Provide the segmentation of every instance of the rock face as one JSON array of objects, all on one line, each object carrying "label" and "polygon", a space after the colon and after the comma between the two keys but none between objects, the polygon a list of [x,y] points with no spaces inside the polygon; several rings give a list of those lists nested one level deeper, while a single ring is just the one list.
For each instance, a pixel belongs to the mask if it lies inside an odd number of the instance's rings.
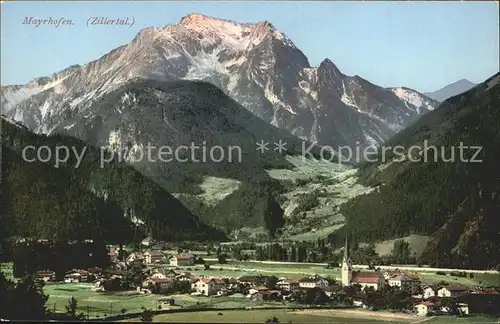
[{"label": "rock face", "polygon": [[164,28],[149,28],[141,30],[131,43],[113,50],[102,57],[83,66],[73,66],[47,77],[36,79],[25,85],[5,86],[1,88],[1,102],[4,114],[9,118],[23,123],[36,132],[49,133],[76,115],[91,117],[89,108],[95,100],[133,79],[142,78],[164,81],[185,80],[203,80],[212,83],[248,110],[265,121],[301,138],[327,145],[378,145],[424,113],[435,108],[436,102],[413,90],[406,88],[384,88],[374,85],[358,76],[350,77],[341,73],[334,63],[326,59],[317,67],[311,67],[306,56],[282,33],[277,30],[267,21],[256,24],[242,24],[191,13],[175,25],[169,25]]}]

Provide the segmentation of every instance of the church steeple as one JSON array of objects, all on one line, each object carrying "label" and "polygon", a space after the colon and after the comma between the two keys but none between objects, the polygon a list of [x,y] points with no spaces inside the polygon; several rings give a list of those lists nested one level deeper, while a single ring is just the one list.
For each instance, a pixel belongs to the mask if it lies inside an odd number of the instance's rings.
[{"label": "church steeple", "polygon": [[343,262],[347,262],[348,258],[348,246],[347,233],[345,239],[344,253]]},{"label": "church steeple", "polygon": [[351,285],[352,273],[352,266],[348,253],[348,244],[347,235],[346,235],[344,251],[344,256],[342,262],[341,274],[342,280],[342,284],[345,286],[349,286]]}]

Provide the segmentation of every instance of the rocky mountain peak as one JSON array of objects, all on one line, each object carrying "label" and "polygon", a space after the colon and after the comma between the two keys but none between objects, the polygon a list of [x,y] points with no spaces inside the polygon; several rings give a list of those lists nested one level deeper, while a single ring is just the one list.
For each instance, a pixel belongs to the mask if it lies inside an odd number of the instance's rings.
[{"label": "rocky mountain peak", "polygon": [[60,75],[29,84],[13,87],[2,87],[0,99],[9,118],[21,121],[36,131],[49,132],[67,117],[86,112],[97,99],[136,77],[161,81],[190,80],[203,80],[216,86],[251,112],[265,121],[305,139],[314,140],[327,144],[353,144],[357,141],[379,144],[424,112],[433,109],[434,103],[413,90],[395,92],[375,85],[368,86],[364,79],[344,75],[330,59],[326,59],[317,67],[311,67],[307,57],[285,34],[277,30],[269,20],[251,24],[210,17],[199,13],[192,13],[182,18],[179,23],[161,28],[145,28],[128,44],[113,50],[88,64],[70,69]]},{"label": "rocky mountain peak", "polygon": [[229,20],[212,17],[203,14],[197,13],[191,13],[181,19],[179,24],[189,29],[200,29],[202,30],[208,28],[217,30],[222,31],[230,29],[234,29],[235,32],[240,31],[241,27],[249,27],[253,25],[249,24],[242,24]]},{"label": "rocky mountain peak", "polygon": [[338,68],[330,59],[326,58],[320,64],[318,68],[318,73],[321,74],[325,74],[333,76],[336,78],[341,78],[342,74]]}]

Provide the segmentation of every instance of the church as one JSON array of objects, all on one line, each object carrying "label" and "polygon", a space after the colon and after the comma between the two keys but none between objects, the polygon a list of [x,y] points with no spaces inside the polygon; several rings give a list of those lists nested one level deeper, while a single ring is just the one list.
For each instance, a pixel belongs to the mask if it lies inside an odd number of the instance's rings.
[{"label": "church", "polygon": [[385,285],[385,281],[384,277],[381,272],[371,271],[353,271],[352,263],[348,255],[347,237],[344,250],[344,255],[342,260],[341,277],[343,286],[349,286],[359,284],[363,289],[366,287],[372,287],[376,290],[380,290],[384,289]]}]

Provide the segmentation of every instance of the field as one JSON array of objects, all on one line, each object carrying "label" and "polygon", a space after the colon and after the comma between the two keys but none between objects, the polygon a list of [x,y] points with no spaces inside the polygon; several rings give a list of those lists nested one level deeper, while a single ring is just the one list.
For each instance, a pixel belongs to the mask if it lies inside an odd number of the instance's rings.
[{"label": "field", "polygon": [[65,307],[72,296],[78,300],[78,311],[90,315],[90,318],[101,317],[105,315],[115,315],[121,313],[121,309],[125,309],[129,312],[140,312],[142,307],[152,309],[156,309],[156,296],[126,292],[104,292],[102,293],[91,291],[92,284],[46,284],[43,289],[45,294],[50,295],[47,303],[47,307],[58,312],[66,312]]},{"label": "field", "polygon": [[326,265],[310,264],[288,264],[284,263],[276,264],[263,263],[255,261],[237,262],[239,261],[229,261],[225,264],[217,264],[216,261],[207,261],[211,268],[205,271],[201,266],[185,267],[181,267],[183,271],[191,272],[194,275],[219,276],[225,276],[238,277],[244,275],[256,275],[260,274],[265,275],[274,275],[278,277],[285,277],[289,279],[299,279],[311,275],[317,275],[336,279],[340,279],[340,272],[335,269],[326,269]]},{"label": "field", "polygon": [[459,317],[439,316],[441,317],[433,317],[428,321],[424,323],[429,324],[460,324],[458,323],[467,324],[496,324],[500,323],[500,318],[486,317],[481,316]]},{"label": "field", "polygon": [[[198,306],[206,306],[222,308],[241,307],[255,307],[259,306],[276,307],[284,307],[283,302],[267,303],[251,301],[241,295],[214,297],[184,295],[162,295],[142,294],[134,291],[118,292],[95,292],[91,290],[92,284],[48,284],[44,286],[44,293],[49,295],[49,299],[47,302],[47,307],[58,312],[65,312],[65,307],[72,296],[78,300],[78,311],[90,315],[90,318],[96,318],[106,316],[121,314],[123,308],[128,313],[136,313],[141,311],[143,307],[147,309],[156,310],[160,305],[162,309],[174,309]],[[157,301],[161,298],[173,298],[176,304],[172,306]]]},{"label": "field", "polygon": [[[411,235],[406,237],[400,238],[401,239],[408,243],[412,254],[414,253],[418,256],[421,256],[429,241],[431,237],[425,236],[415,235]],[[375,250],[377,254],[381,256],[388,255],[391,253],[394,246],[394,242],[397,240],[389,240],[381,242],[375,244]]]},{"label": "field", "polygon": [[[385,312],[372,312],[360,310],[308,310],[300,311],[282,310],[252,310],[230,311],[210,311],[187,313],[178,313],[157,315],[153,318],[153,322],[194,323],[263,323],[268,319],[277,317],[280,323],[343,323],[347,324],[352,323],[366,324],[371,323],[380,323],[403,324],[410,323],[415,324],[419,323],[434,324],[474,324],[494,324],[498,323],[499,319],[488,317],[473,316],[467,317],[444,316],[438,317],[417,317],[412,315],[396,314]],[[135,321],[135,319],[126,321]]]},{"label": "field", "polygon": [[[153,322],[160,322],[164,321],[182,323],[200,323],[204,322],[219,323],[265,323],[266,320],[277,316],[280,323],[358,323],[362,324],[387,322],[387,320],[372,318],[350,317],[342,317],[342,313],[337,313],[334,311],[325,312],[321,311],[301,311],[279,310],[251,310],[243,311],[223,311],[219,312],[209,311],[205,312],[183,313],[166,314],[155,316]],[[390,323],[409,323],[409,320],[394,320]]]},{"label": "field", "polygon": [[[270,263],[266,263],[255,261],[248,261],[244,262],[234,261],[229,261],[225,264],[218,264],[212,260],[207,262],[212,268],[208,270],[196,270],[191,272],[196,275],[230,276],[253,275],[257,274],[270,275],[272,274],[278,277],[286,277],[290,279],[299,279],[305,276],[312,275],[318,275],[326,277],[331,277],[340,280],[340,273],[338,269],[327,269],[325,265],[305,263],[286,263],[282,262]],[[441,281],[469,286],[500,286],[500,275],[492,273],[474,273],[472,279],[469,273],[467,277],[456,277],[448,275],[438,275],[432,271],[418,271],[422,282],[426,284],[430,284]]]},{"label": "field", "polygon": [[438,275],[434,273],[430,272],[420,272],[419,275],[421,279],[422,283],[429,284],[441,281],[473,287],[478,285],[491,286],[500,286],[500,276],[496,274],[473,274],[473,278],[467,277],[457,277],[446,275]]}]

